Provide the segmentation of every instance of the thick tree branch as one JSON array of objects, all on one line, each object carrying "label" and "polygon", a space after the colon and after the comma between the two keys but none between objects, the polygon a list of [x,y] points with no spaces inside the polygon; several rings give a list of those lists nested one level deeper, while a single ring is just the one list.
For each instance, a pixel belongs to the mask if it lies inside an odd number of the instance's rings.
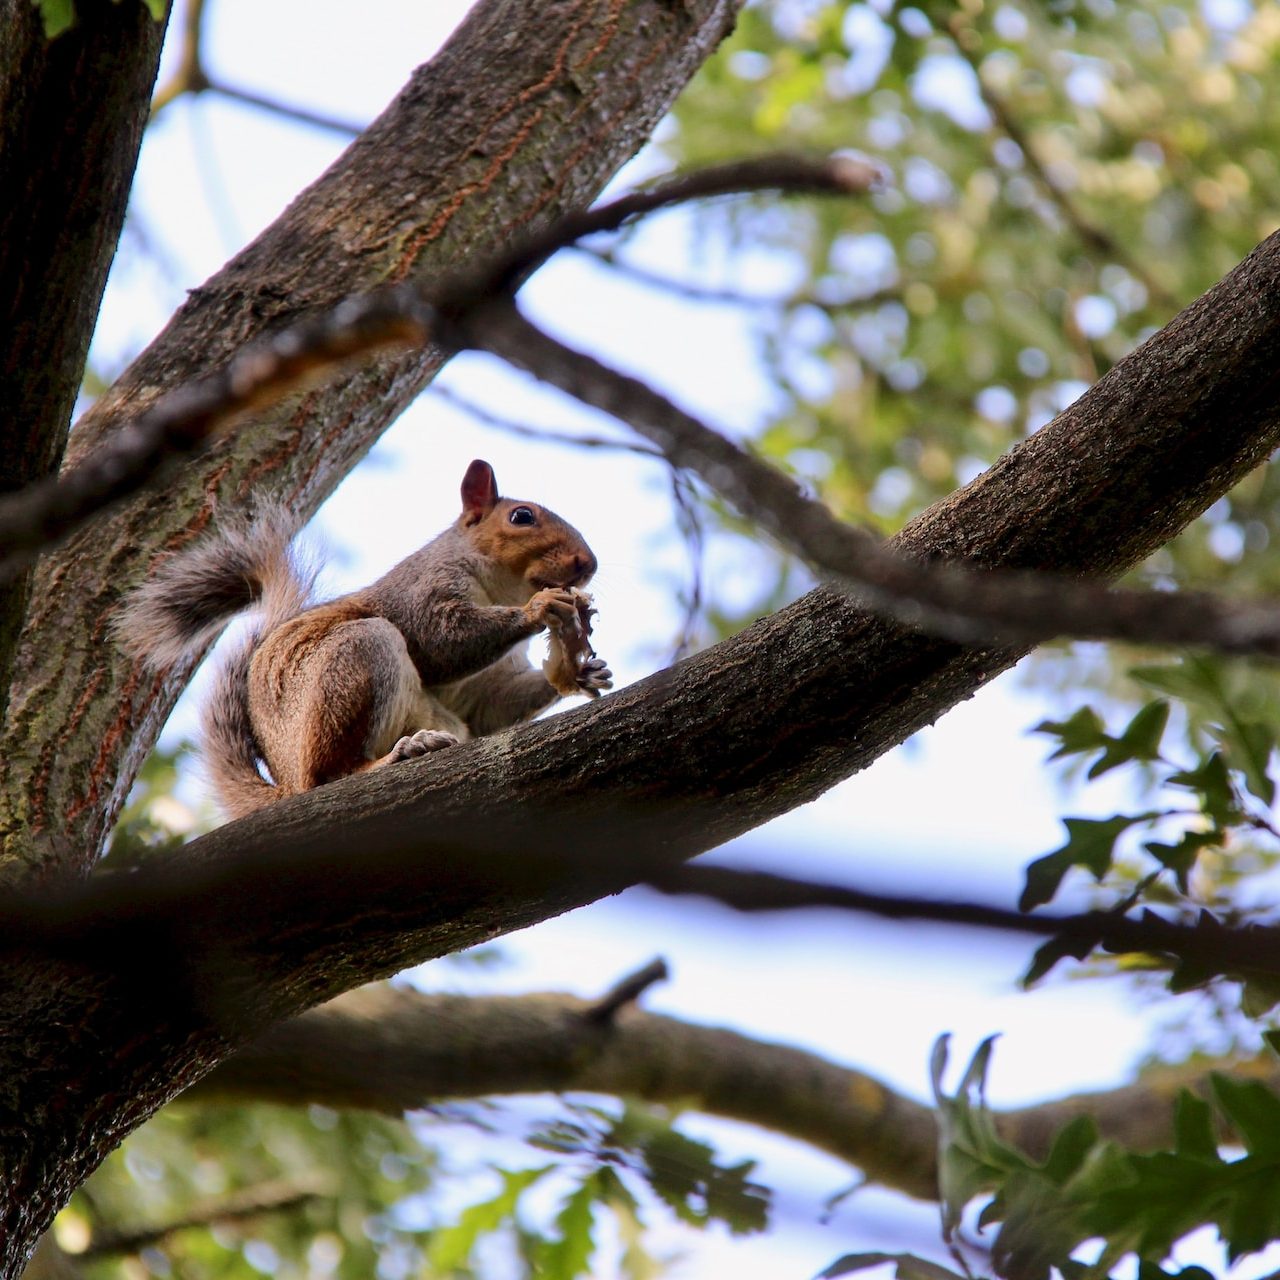
[{"label": "thick tree branch", "polygon": [[[922,1199],[935,1199],[937,1134],[932,1108],[894,1090],[871,1075],[809,1052],[628,1007],[605,1028],[589,1023],[590,1001],[553,993],[503,997],[427,995],[387,986],[358,990],[276,1027],[219,1066],[183,1097],[192,1101],[228,1100],[365,1109],[394,1115],[447,1099],[538,1092],[592,1092],[686,1106],[782,1133],[854,1164],[871,1180]],[[1202,1065],[1152,1071],[1136,1084],[999,1113],[998,1124],[1004,1137],[1036,1158],[1047,1154],[1054,1133],[1078,1115],[1092,1115],[1104,1136],[1137,1150],[1156,1149],[1172,1137],[1173,1099],[1181,1087],[1206,1092],[1210,1068]],[[1276,1082],[1280,1072],[1271,1058],[1213,1065],[1218,1069]]]},{"label": "thick tree branch", "polygon": [[[416,73],[398,99],[270,229],[192,296],[163,333],[79,424],[67,453],[69,471],[168,392],[219,368],[253,340],[382,285],[433,279],[537,231],[568,209],[583,207],[643,141],[683,85],[733,24],[737,0],[609,0],[483,0],[432,64]],[[43,560],[19,654],[1,752],[0,828],[10,875],[43,876],[87,869],[192,664],[159,679],[130,664],[108,641],[114,608],[158,556],[197,536],[214,513],[269,495],[308,515],[436,371],[444,357],[437,351],[386,356],[252,417],[243,428],[171,475],[162,498],[131,503]],[[184,1014],[182,1001],[204,982],[185,971],[160,980],[128,956],[109,973],[76,957],[17,956],[0,971],[0,1043],[19,1055],[0,1064],[0,1275],[11,1275],[59,1205],[107,1152],[163,1100],[230,1050],[225,1012],[259,982],[238,959],[221,966],[201,945],[211,968],[207,990]],[[294,975],[278,991],[284,1013],[311,983]],[[68,1054],[68,1027],[86,1050]],[[266,1007],[252,995],[253,1023]]]},{"label": "thick tree branch", "polygon": [[[607,869],[581,850],[567,852],[552,812],[532,807],[516,815],[504,841],[498,824],[483,832],[469,831],[464,823],[394,840],[374,815],[321,835],[299,830],[251,857],[208,836],[183,851],[125,874],[105,872],[63,894],[15,895],[0,899],[0,955],[33,948],[58,958],[92,964],[104,954],[103,969],[131,979],[136,966],[169,962],[198,971],[203,949],[211,946],[210,967],[244,964],[239,950],[254,953],[269,943],[250,926],[338,910],[331,898],[360,850],[361,908],[390,906],[397,894],[428,893],[449,867],[450,895],[461,910],[474,911],[478,901],[501,902],[501,889],[571,885],[595,879],[618,886],[641,883],[664,894],[706,897],[742,912],[828,908],[903,920],[922,920],[1054,940],[1066,954],[1086,954],[1097,946],[1114,953],[1145,953],[1190,965],[1198,974],[1280,978],[1280,927],[1272,922],[1229,927],[1205,912],[1192,924],[1147,910],[1135,917],[1118,910],[1063,914],[1026,912],[983,903],[887,893],[713,865],[689,866],[649,846],[663,819],[641,807],[580,816],[568,803],[562,806],[584,838],[610,848]],[[239,1012],[224,1011],[217,981],[191,973],[173,980],[200,988],[190,993],[229,1035],[245,1020]],[[655,961],[599,1002],[602,1019],[666,974],[661,961]],[[385,920],[369,921],[364,912],[350,923],[349,947],[361,938],[395,947]],[[405,900],[402,928],[420,921],[421,905]],[[316,917],[317,937],[306,941],[323,946],[328,923]],[[298,964],[282,947],[278,966]],[[483,877],[460,869],[482,861]],[[299,890],[297,879],[310,876],[315,883]],[[239,900],[252,892],[252,911]]]}]

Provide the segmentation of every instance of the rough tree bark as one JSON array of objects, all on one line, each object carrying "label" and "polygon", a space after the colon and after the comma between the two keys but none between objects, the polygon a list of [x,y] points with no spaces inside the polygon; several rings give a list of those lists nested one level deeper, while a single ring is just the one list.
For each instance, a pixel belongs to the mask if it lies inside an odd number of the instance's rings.
[{"label": "rough tree bark", "polygon": [[[5,335],[0,361],[0,493],[15,491],[55,470],[60,460],[108,270],[120,234],[166,25],[155,21],[141,3],[84,6],[79,23],[54,42],[45,39],[39,10],[28,0],[0,0],[0,171],[7,187],[0,203],[0,332]],[[0,587],[0,720],[5,712],[13,650],[26,606],[30,575]]]},{"label": "rough tree bark", "polygon": [[[278,1020],[368,980],[617,890],[649,867],[694,854],[819,794],[976,689],[1017,655],[944,645],[860,614],[847,599],[821,590],[727,643],[593,706],[413,765],[342,782],[281,804],[193,843],[153,873],[93,877],[79,896],[24,900],[7,915],[0,972],[0,1265],[10,1274],[50,1215],[109,1149],[158,1106]],[[496,0],[477,11],[450,49],[277,225],[197,294],[88,422],[75,456],[160,394],[267,327],[383,278],[431,272],[591,194],[634,145],[728,24],[727,6],[543,2],[533,24],[514,0]],[[162,550],[181,544],[206,524],[215,501],[231,507],[264,490],[311,508],[439,363],[430,354],[384,361],[262,417],[178,477],[163,499],[134,504],[48,558],[23,640],[4,750],[9,857],[37,872],[89,868],[138,761],[188,671],[149,681],[109,648],[109,609]],[[1280,440],[1280,241],[1272,240],[1060,418],[908,529],[902,542],[918,553],[1110,575],[1136,562],[1225,492]],[[505,71],[500,85],[478,74],[495,64]]]}]

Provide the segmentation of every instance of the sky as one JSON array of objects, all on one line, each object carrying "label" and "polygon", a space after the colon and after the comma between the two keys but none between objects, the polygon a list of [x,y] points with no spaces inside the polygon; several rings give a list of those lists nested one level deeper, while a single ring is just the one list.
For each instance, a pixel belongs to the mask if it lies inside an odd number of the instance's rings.
[{"label": "sky", "polygon": [[[562,989],[591,997],[656,954],[667,958],[674,977],[645,995],[646,1008],[802,1046],[875,1074],[924,1099],[930,1044],[946,1030],[961,1062],[986,1035],[1001,1032],[992,1075],[993,1101],[1012,1105],[1124,1081],[1143,1052],[1159,1009],[1136,1012],[1121,992],[1096,982],[1052,981],[1028,995],[1015,987],[1028,945],[970,932],[831,914],[744,918],[632,891],[502,940],[507,964],[495,971],[436,962],[412,975],[426,988],[468,991]],[[1023,689],[1016,672],[1002,678],[867,771],[718,854],[735,862],[867,886],[1011,902],[1026,861],[1059,845],[1062,814],[1112,813],[1124,798],[1119,782],[1067,796],[1043,766],[1050,745],[1027,730],[1054,707]],[[512,438],[429,393],[418,400],[322,510],[307,537],[330,551],[324,589],[333,593],[366,584],[455,518],[460,477],[473,456],[490,460],[504,493],[548,504],[582,530],[598,554],[596,646],[624,685],[664,665],[680,615],[675,588],[687,571],[663,468],[624,452],[580,451]],[[93,361],[108,375],[155,333],[184,295],[266,224],[339,153],[344,140],[209,95],[171,106],[147,134],[124,256],[109,286]],[[557,334],[668,390],[682,403],[730,434],[750,434],[770,403],[749,321],[737,308],[679,301],[568,252],[538,274],[521,297],[530,314]],[[366,0],[357,16],[328,0],[213,0],[207,58],[214,76],[355,121],[370,120],[445,37],[465,5]],[[854,1195],[826,1226],[819,1223],[824,1199],[851,1179],[847,1166],[746,1128],[691,1118],[689,1130],[712,1135],[726,1154],[764,1155],[759,1179],[779,1190],[781,1228],[765,1240],[668,1230],[671,1246],[688,1254],[676,1276],[810,1276],[845,1250],[915,1248],[938,1255],[936,1210],[870,1190]],[[689,216],[676,212],[653,219],[628,247],[631,260],[665,274],[760,293],[786,289],[786,263],[763,251],[728,257],[694,236]],[[450,392],[529,425],[628,439],[625,431],[484,356],[457,357],[440,378]],[[716,544],[708,565],[719,582],[750,581],[751,566],[739,547]],[[661,160],[646,152],[613,184],[616,189],[655,171]],[[168,740],[193,729],[190,698],[176,712]]]}]

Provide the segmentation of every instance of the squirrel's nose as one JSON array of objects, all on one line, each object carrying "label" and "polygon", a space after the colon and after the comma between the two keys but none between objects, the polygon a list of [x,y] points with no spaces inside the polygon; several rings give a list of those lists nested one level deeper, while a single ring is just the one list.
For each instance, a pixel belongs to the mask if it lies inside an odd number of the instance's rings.
[{"label": "squirrel's nose", "polygon": [[586,554],[576,553],[573,558],[573,564],[576,581],[584,582],[594,575],[598,566],[596,558],[589,550]]}]

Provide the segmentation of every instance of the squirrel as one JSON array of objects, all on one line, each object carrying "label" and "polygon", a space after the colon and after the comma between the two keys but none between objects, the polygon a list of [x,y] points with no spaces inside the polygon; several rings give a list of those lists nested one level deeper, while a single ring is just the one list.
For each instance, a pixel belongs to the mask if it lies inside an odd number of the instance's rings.
[{"label": "squirrel", "polygon": [[[166,561],[126,602],[115,627],[124,648],[159,669],[208,644],[232,616],[257,604],[262,615],[253,631],[219,668],[202,714],[203,757],[220,807],[232,818],[343,776],[406,760],[530,719],[560,697],[580,693],[595,697],[611,686],[612,674],[588,645],[590,597],[580,590],[596,572],[597,560],[580,533],[560,517],[533,502],[500,497],[491,465],[473,460],[461,484],[462,512],[454,524],[369,586],[324,603],[310,603],[313,575],[304,574],[288,551],[296,524],[283,508],[271,507],[253,521],[229,521],[214,536]],[[521,642],[548,629],[550,655],[539,671],[530,665]]]}]

